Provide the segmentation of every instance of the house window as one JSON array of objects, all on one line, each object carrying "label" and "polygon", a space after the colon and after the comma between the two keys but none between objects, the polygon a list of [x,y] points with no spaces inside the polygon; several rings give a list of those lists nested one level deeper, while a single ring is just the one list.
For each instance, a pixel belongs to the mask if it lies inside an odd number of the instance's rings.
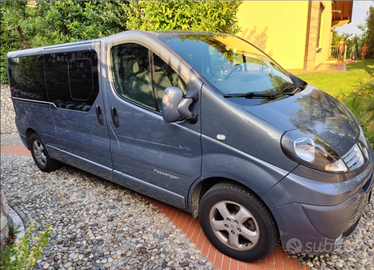
[{"label": "house window", "polygon": [[325,9],[322,3],[320,3],[319,11],[318,16],[318,29],[317,42],[316,47],[319,48],[321,47],[321,39],[322,25],[324,10]]}]

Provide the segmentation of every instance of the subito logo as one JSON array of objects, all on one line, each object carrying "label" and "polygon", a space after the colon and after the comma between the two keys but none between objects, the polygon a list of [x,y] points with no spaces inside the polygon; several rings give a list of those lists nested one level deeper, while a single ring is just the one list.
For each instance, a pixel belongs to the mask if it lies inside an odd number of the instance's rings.
[{"label": "subito logo", "polygon": [[302,244],[300,240],[295,238],[293,238],[289,240],[286,245],[287,251],[288,251],[293,254],[300,253],[300,252],[302,249]]}]

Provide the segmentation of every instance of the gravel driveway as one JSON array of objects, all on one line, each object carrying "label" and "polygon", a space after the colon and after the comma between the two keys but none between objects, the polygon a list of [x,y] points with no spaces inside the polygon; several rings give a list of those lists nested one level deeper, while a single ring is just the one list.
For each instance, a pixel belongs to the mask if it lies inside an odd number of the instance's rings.
[{"label": "gravel driveway", "polygon": [[37,262],[35,269],[177,269],[213,269],[213,264],[207,261],[200,253],[168,219],[138,194],[117,185],[76,169],[67,166],[52,173],[43,173],[35,166],[31,157],[10,155],[1,155],[1,170],[2,186],[10,205],[20,216],[24,222],[26,227],[34,221],[38,221],[37,230],[43,230],[49,225],[53,225],[54,229],[50,240],[43,253],[42,259]]},{"label": "gravel driveway", "polygon": [[[39,230],[44,230],[47,224],[54,227],[51,239],[44,251],[42,258],[37,262],[36,269],[213,269],[213,264],[207,261],[189,240],[162,214],[138,194],[122,187],[71,167],[66,166],[52,173],[43,173],[34,164],[31,157],[1,154],[1,184],[11,207],[20,215],[26,227],[35,220]],[[313,269],[353,269],[374,270],[374,198],[372,198],[356,230],[344,243],[338,251],[325,256],[297,255],[301,262],[308,265]],[[2,84],[1,91],[1,133],[2,145],[13,145],[21,143],[15,133],[13,108],[9,98],[9,89]]]}]

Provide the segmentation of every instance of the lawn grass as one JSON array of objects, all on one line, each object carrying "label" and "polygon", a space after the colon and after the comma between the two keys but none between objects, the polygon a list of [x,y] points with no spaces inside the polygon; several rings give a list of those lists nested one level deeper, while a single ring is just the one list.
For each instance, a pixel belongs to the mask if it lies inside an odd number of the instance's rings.
[{"label": "lawn grass", "polygon": [[373,76],[374,70],[374,59],[366,59],[365,61],[359,60],[355,63],[351,63],[346,65],[346,71],[334,72],[322,72],[302,73],[294,74],[297,76],[311,84],[332,95],[339,94],[348,94],[357,88],[357,83],[362,79],[366,77]]}]

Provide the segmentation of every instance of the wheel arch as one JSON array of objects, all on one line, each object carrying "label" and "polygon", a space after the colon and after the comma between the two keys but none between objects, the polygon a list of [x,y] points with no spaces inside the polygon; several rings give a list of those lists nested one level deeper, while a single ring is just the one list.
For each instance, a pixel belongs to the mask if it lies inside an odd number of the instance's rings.
[{"label": "wheel arch", "polygon": [[262,202],[264,206],[268,209],[272,216],[274,220],[276,225],[276,220],[267,204],[265,202],[261,197],[248,187],[237,181],[228,178],[220,177],[213,177],[204,179],[195,185],[192,190],[189,197],[190,205],[190,209],[192,216],[194,219],[198,217],[198,212],[201,199],[208,190],[214,186],[218,184],[227,184],[234,185],[240,187],[257,197],[258,200]]},{"label": "wheel arch", "polygon": [[30,139],[31,135],[35,133],[38,134],[34,129],[30,128],[29,127],[26,131],[26,136],[27,146],[28,150],[31,150],[31,143]]}]

